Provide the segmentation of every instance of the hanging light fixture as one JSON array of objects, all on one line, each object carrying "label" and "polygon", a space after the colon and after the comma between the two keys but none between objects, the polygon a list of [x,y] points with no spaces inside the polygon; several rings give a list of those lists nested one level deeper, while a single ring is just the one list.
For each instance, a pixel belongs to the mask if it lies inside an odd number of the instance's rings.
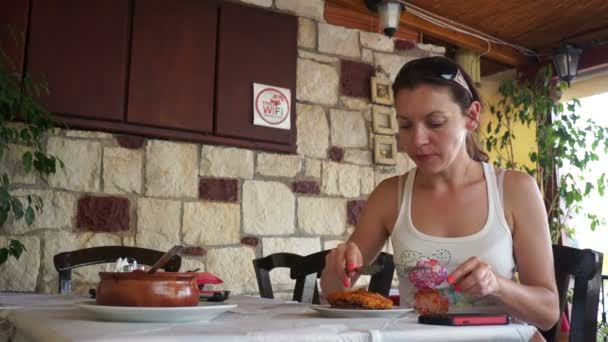
[{"label": "hanging light fixture", "polygon": [[579,58],[583,51],[582,49],[574,46],[575,45],[562,43],[560,47],[554,51],[553,58],[554,65],[560,79],[567,82],[570,86],[570,82],[576,77],[578,69]]},{"label": "hanging light fixture", "polygon": [[392,37],[396,32],[398,28],[401,13],[405,8],[401,1],[397,0],[364,0],[368,8],[373,11],[378,12],[380,19],[380,25],[383,31],[388,37]]}]

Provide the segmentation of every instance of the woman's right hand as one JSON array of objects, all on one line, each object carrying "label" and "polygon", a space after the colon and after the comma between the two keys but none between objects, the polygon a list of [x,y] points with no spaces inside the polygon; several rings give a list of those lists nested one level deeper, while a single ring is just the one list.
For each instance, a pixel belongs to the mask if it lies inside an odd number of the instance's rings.
[{"label": "woman's right hand", "polygon": [[325,258],[325,271],[328,271],[336,275],[338,279],[341,279],[344,287],[348,289],[351,285],[351,278],[355,277],[358,274],[353,270],[363,265],[363,258],[359,248],[353,241],[349,241],[340,244],[328,253]]}]

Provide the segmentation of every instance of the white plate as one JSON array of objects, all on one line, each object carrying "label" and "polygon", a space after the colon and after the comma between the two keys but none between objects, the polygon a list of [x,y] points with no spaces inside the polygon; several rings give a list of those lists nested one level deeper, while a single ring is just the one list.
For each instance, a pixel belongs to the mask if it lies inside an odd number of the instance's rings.
[{"label": "white plate", "polygon": [[311,305],[310,308],[320,313],[323,317],[338,318],[392,318],[400,316],[415,310],[411,308],[400,308],[380,310],[356,309],[347,309],[333,308],[328,305]]},{"label": "white plate", "polygon": [[77,305],[79,308],[92,314],[97,318],[102,320],[113,321],[146,322],[167,322],[190,321],[206,321],[214,318],[222,313],[237,307],[237,304],[205,303],[201,303],[197,306],[175,307],[135,307],[98,305],[92,301]]}]

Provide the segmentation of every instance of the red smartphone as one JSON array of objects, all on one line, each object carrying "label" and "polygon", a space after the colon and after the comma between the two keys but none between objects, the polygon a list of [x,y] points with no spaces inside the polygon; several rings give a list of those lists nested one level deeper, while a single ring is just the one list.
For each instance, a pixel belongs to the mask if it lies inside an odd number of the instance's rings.
[{"label": "red smartphone", "polygon": [[453,314],[432,314],[420,315],[418,319],[418,323],[425,324],[439,325],[460,326],[490,325],[505,325],[511,322],[510,316],[506,314],[489,314],[467,313],[455,313]]}]

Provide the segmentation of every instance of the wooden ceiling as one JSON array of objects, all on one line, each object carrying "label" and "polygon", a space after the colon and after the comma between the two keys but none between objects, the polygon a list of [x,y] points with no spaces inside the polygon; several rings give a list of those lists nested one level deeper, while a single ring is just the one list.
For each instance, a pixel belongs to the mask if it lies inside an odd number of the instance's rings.
[{"label": "wooden ceiling", "polygon": [[[434,14],[467,26],[510,43],[519,45],[546,56],[563,41],[579,44],[587,44],[593,41],[608,41],[608,0],[468,0],[464,1],[444,0],[406,0],[406,2]],[[408,11],[406,6],[406,11],[402,13],[400,25],[417,32],[435,42],[444,42],[451,45],[469,48],[481,53],[487,50],[487,42],[455,31],[435,25],[421,19]],[[524,66],[537,62],[509,46],[493,44],[490,52],[486,56],[487,60],[486,65],[490,65],[492,69],[500,69],[500,65],[515,66]],[[363,0],[326,0],[326,17],[332,13],[336,15],[336,8],[342,9],[352,15],[368,21],[375,20],[377,14],[367,9]],[[601,56],[604,63],[608,63],[608,56]]]},{"label": "wooden ceiling", "polygon": [[595,39],[608,39],[608,0],[469,0],[464,1],[442,0],[408,0],[407,2],[435,14],[455,21],[506,41],[539,51],[549,51],[553,48],[559,46],[560,41],[565,40],[577,43],[585,43]]}]

